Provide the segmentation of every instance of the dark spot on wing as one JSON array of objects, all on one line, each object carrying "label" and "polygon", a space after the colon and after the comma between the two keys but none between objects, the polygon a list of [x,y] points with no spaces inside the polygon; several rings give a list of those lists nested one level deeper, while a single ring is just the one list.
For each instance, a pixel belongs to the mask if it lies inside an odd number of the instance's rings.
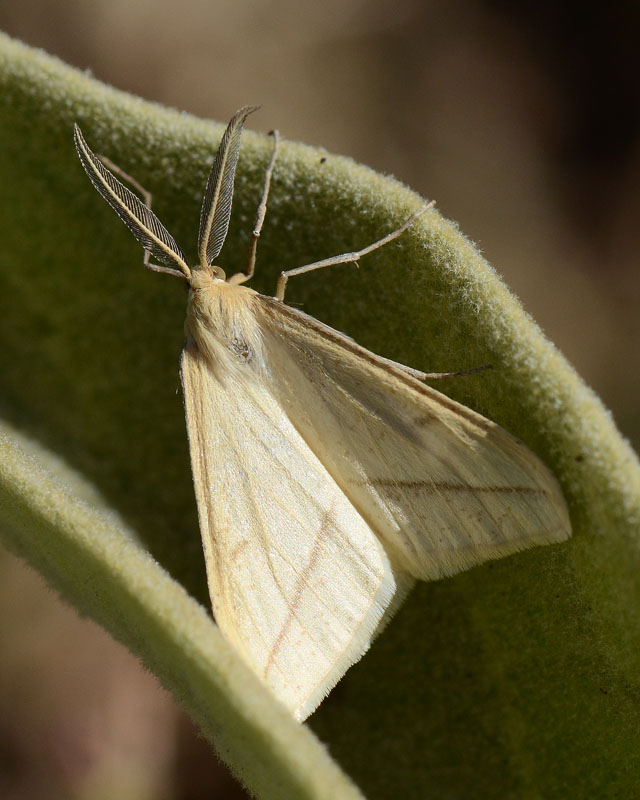
[{"label": "dark spot on wing", "polygon": [[425,412],[418,416],[414,418],[414,423],[416,427],[425,427],[431,424],[435,421],[437,421],[437,416],[432,413]]},{"label": "dark spot on wing", "polygon": [[233,353],[247,362],[249,362],[253,359],[254,355],[253,349],[251,347],[245,340],[238,337],[235,337],[230,340],[229,348]]}]

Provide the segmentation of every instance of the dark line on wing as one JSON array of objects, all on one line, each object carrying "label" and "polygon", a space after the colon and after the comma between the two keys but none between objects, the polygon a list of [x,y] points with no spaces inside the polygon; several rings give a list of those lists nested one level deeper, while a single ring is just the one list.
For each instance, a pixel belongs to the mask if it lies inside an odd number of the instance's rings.
[{"label": "dark line on wing", "polygon": [[374,478],[361,481],[349,481],[357,486],[369,486],[387,488],[418,489],[429,489],[437,491],[454,491],[480,493],[512,493],[547,494],[546,490],[540,488],[511,486],[479,486],[422,480],[410,481],[379,478]]},{"label": "dark line on wing", "polygon": [[310,575],[315,568],[327,535],[329,524],[333,521],[332,510],[324,513],[321,522],[320,528],[308,562],[298,580],[296,585],[293,599],[285,620],[269,654],[264,670],[264,676],[268,673],[295,617],[304,591],[307,587]]},{"label": "dark line on wing", "polygon": [[[242,419],[256,442],[260,442],[265,454],[264,458],[275,458],[282,472],[282,483],[295,483],[304,493],[307,499],[307,504],[314,504],[314,497],[295,477],[284,463],[278,459],[272,449],[262,436],[263,424],[258,424],[249,416],[245,416],[242,409],[238,407],[238,414],[242,415]],[[350,554],[350,563],[356,565],[345,573],[345,577],[356,587],[360,587],[360,580],[352,573],[357,570],[366,572],[368,580],[379,582],[380,577],[363,558],[361,554],[355,549],[343,530],[336,528],[336,533],[340,535],[341,548],[344,555]],[[275,549],[282,560],[292,569],[296,569],[298,565],[296,561],[290,557],[290,553],[286,548],[282,549],[277,546],[273,542],[263,548],[266,555],[273,580],[280,590],[282,595],[285,596],[276,573],[273,567],[269,552],[271,548]],[[302,529],[307,525],[306,520],[283,502],[277,494],[272,499],[272,504],[277,505],[281,508],[284,516],[289,516],[295,524]],[[255,502],[254,495],[247,490],[246,493],[263,523],[263,529],[269,529],[268,525],[259,504]],[[286,441],[282,430],[277,428],[279,435]],[[264,414],[261,406],[255,405],[255,409],[259,409]],[[323,599],[311,588],[320,601]]]}]

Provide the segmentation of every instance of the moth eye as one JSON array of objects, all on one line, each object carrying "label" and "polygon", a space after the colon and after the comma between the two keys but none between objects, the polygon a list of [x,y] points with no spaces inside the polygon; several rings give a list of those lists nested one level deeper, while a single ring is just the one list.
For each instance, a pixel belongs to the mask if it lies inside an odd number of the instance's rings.
[{"label": "moth eye", "polygon": [[231,339],[229,347],[233,353],[247,362],[251,361],[254,355],[252,347],[243,339],[236,337]]}]

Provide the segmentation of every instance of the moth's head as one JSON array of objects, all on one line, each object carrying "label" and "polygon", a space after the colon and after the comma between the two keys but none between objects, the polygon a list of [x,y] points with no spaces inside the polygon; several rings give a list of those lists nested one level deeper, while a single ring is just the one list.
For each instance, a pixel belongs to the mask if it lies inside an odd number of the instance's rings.
[{"label": "moth's head", "polygon": [[191,268],[190,275],[188,279],[191,291],[196,292],[215,290],[221,284],[226,283],[226,272],[221,268],[206,264],[202,264],[195,268]]},{"label": "moth's head", "polygon": [[231,283],[215,276],[212,268],[192,269],[185,327],[187,337],[222,382],[246,373],[247,368],[262,369],[264,365],[261,331],[256,318],[255,301],[256,293],[244,286]]}]

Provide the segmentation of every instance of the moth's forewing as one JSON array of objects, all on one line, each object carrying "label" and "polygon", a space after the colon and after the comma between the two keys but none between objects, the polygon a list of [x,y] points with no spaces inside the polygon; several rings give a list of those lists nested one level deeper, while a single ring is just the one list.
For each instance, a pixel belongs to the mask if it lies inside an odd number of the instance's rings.
[{"label": "moth's forewing", "polygon": [[274,391],[293,424],[402,569],[422,580],[438,578],[535,545],[562,541],[570,535],[570,525],[565,502],[555,477],[527,446],[496,424],[442,394],[322,323],[273,299],[259,296],[265,351],[273,367]]}]

